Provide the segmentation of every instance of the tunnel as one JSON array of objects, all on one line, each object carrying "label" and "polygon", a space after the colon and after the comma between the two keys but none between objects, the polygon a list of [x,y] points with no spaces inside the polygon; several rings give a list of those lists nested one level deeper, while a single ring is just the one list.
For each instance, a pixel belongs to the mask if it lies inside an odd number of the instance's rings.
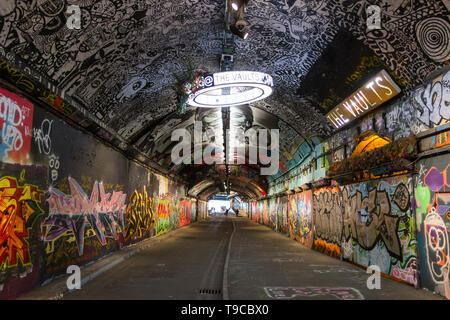
[{"label": "tunnel", "polygon": [[450,3],[444,0],[165,0],[1,0],[0,11],[0,300],[245,300],[278,301],[303,300],[450,300]]}]

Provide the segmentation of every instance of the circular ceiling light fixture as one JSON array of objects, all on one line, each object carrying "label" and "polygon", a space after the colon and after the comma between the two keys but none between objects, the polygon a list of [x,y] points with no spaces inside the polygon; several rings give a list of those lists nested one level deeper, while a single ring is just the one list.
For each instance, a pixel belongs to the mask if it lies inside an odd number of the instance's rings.
[{"label": "circular ceiling light fixture", "polygon": [[228,71],[215,73],[204,77],[200,86],[194,93],[190,94],[187,100],[187,104],[197,107],[224,107],[247,104],[253,102],[266,98],[272,94],[273,90],[273,80],[271,76],[265,73],[249,71]]}]

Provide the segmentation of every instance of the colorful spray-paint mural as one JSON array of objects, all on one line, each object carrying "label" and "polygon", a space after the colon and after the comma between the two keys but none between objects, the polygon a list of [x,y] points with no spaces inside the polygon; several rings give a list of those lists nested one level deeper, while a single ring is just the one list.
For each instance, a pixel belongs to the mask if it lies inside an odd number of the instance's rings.
[{"label": "colorful spray-paint mural", "polygon": [[339,258],[341,257],[341,244],[343,232],[343,211],[341,205],[341,200],[338,187],[326,187],[314,190],[313,198],[314,236],[314,249],[331,256]]},{"label": "colorful spray-paint mural", "polygon": [[185,225],[196,219],[196,203],[186,197],[180,204],[180,198],[185,194],[183,186],[161,175],[155,174],[102,144],[97,140],[67,125],[67,123],[18,96],[0,88],[0,133],[0,299],[10,299],[66,273],[67,267],[74,264],[81,266],[124,246]]},{"label": "colorful spray-paint mural", "polygon": [[[156,221],[157,227],[156,234],[158,235],[162,233],[166,232],[170,230],[172,226],[171,221],[171,206],[169,200],[156,199],[158,200],[156,201],[152,200],[156,203],[157,207],[156,211],[157,215]],[[173,204],[172,203],[172,208],[174,208]]]},{"label": "colorful spray-paint mural", "polygon": [[74,178],[68,177],[70,195],[56,188],[50,188],[47,201],[49,205],[49,212],[42,224],[46,258],[46,272],[49,276],[59,272],[64,272],[69,265],[82,263],[95,258],[105,253],[118,248],[122,245],[125,230],[126,194],[121,191],[106,192],[103,182],[95,181],[90,190],[90,198],[86,192],[86,186],[82,187]]},{"label": "colorful spray-paint mural", "polygon": [[312,247],[313,243],[313,234],[312,227],[313,229],[312,208],[312,190],[308,190],[303,192],[294,194],[289,196],[289,220],[290,236],[306,246]]},{"label": "colorful spray-paint mural", "polygon": [[30,163],[30,150],[32,134],[33,112],[34,107],[32,103],[0,87],[0,136],[1,140],[0,147],[0,160],[4,162],[26,164]]},{"label": "colorful spray-paint mural", "polygon": [[288,213],[288,207],[289,203],[288,198],[287,196],[283,196],[278,198],[277,215],[277,231],[287,235],[289,234]]},{"label": "colorful spray-paint mural", "polygon": [[[149,197],[145,185],[142,192],[134,191],[130,197],[126,212],[126,224],[125,240],[131,240],[141,239],[155,234],[155,224],[154,203],[154,199]],[[159,218],[158,220],[158,227],[159,225]]]},{"label": "colorful spray-paint mural", "polygon": [[197,200],[198,208],[198,218],[199,220],[203,220],[207,218],[208,214],[207,202],[205,201],[199,200],[198,202]]},{"label": "colorful spray-paint mural", "polygon": [[40,207],[41,199],[44,193],[41,189],[40,191],[37,186],[28,184],[20,185],[15,177],[8,176],[0,178],[0,223],[1,227],[0,240],[0,266],[1,270],[17,266],[19,263],[23,266],[31,265],[31,259],[28,240],[30,235],[29,230],[34,224],[43,211]]},{"label": "colorful spray-paint mural", "polygon": [[415,224],[414,217],[411,213],[410,200],[412,189],[412,182],[410,177],[404,176],[390,178],[341,187],[342,199],[344,213],[343,220],[343,234],[344,240],[341,245],[343,258],[357,263],[364,266],[376,265],[380,267],[381,272],[413,284],[417,284],[417,260],[416,251],[417,241],[415,235]]},{"label": "colorful spray-paint mural", "polygon": [[416,179],[415,194],[414,202],[417,220],[420,266],[421,264],[420,272],[421,286],[438,293],[450,299],[450,215],[450,165],[448,155],[443,155],[435,158],[424,160],[418,163],[419,170],[419,174]]},{"label": "colorful spray-paint mural", "polygon": [[190,223],[191,221],[191,202],[189,201],[180,201],[180,206],[179,225],[180,227]]},{"label": "colorful spray-paint mural", "polygon": [[257,221],[257,203],[258,202],[254,201],[252,202],[251,203],[251,215],[250,215],[252,220],[255,221]]},{"label": "colorful spray-paint mural", "polygon": [[266,199],[261,202],[262,218],[262,222],[263,224],[268,226],[270,225],[269,216],[269,200]]},{"label": "colorful spray-paint mural", "polygon": [[190,212],[191,214],[191,218],[190,222],[198,221],[197,220],[197,203],[196,201],[192,201],[191,204]]},{"label": "colorful spray-paint mural", "polygon": [[256,221],[259,223],[263,224],[263,203],[262,201],[258,201],[256,207]]},{"label": "colorful spray-paint mural", "polygon": [[44,190],[47,177],[47,169],[42,166],[26,166],[10,164],[0,162],[0,299],[4,299],[18,290],[31,290],[39,281],[39,254],[43,248],[40,239],[40,222],[44,213],[43,204],[45,194]]},{"label": "colorful spray-paint mural", "polygon": [[276,230],[277,228],[277,218],[278,202],[278,198],[275,198],[273,197],[269,199],[269,211],[268,224],[272,229]]}]

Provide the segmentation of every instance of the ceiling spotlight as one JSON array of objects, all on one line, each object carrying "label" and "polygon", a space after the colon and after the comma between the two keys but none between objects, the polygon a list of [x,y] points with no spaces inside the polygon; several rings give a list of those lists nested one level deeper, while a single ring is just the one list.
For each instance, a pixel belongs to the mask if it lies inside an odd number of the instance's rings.
[{"label": "ceiling spotlight", "polygon": [[233,9],[233,10],[238,11],[241,7],[242,5],[246,6],[249,1],[250,0],[233,0],[231,1],[231,5]]},{"label": "ceiling spotlight", "polygon": [[238,20],[232,25],[230,27],[231,32],[236,35],[240,37],[245,40],[248,36],[249,30],[247,27],[248,23],[246,21],[242,20]]}]

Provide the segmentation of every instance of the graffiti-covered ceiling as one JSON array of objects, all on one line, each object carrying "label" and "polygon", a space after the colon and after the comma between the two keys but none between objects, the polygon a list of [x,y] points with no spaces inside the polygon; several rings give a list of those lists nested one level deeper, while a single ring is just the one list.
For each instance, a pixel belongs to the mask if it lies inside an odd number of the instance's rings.
[{"label": "graffiti-covered ceiling", "polygon": [[[205,120],[217,132],[223,129],[219,111],[189,109],[185,115],[176,115],[175,75],[184,71],[190,59],[197,68],[218,72],[222,50],[225,15],[225,0],[169,0],[163,1],[141,0],[2,0],[0,7],[0,71],[3,78],[28,93],[63,110],[60,100],[50,98],[53,86],[59,95],[84,112],[75,116],[71,108],[65,104],[63,113],[83,125],[84,115],[88,114],[94,118],[98,135],[114,144],[118,141],[135,147],[169,170],[167,156],[170,134],[175,127],[189,127],[195,119]],[[275,91],[268,99],[251,104],[250,114],[263,110],[284,121],[275,121],[274,127],[284,128],[286,138],[293,132],[302,140],[312,136],[327,137],[334,132],[323,116],[350,92],[359,87],[365,78],[379,69],[386,69],[404,92],[421,83],[430,73],[443,67],[450,60],[450,42],[449,2],[442,0],[250,0],[246,8],[244,18],[249,23],[250,35],[245,41],[235,36],[233,69],[265,72],[273,76]],[[76,4],[81,10],[81,29],[67,28],[67,7]],[[367,28],[367,8],[374,3],[381,11],[380,29]],[[283,146],[289,155],[300,141],[292,141],[292,145]],[[264,122],[266,115],[254,116],[253,123]],[[40,83],[45,90],[35,90]]]}]

